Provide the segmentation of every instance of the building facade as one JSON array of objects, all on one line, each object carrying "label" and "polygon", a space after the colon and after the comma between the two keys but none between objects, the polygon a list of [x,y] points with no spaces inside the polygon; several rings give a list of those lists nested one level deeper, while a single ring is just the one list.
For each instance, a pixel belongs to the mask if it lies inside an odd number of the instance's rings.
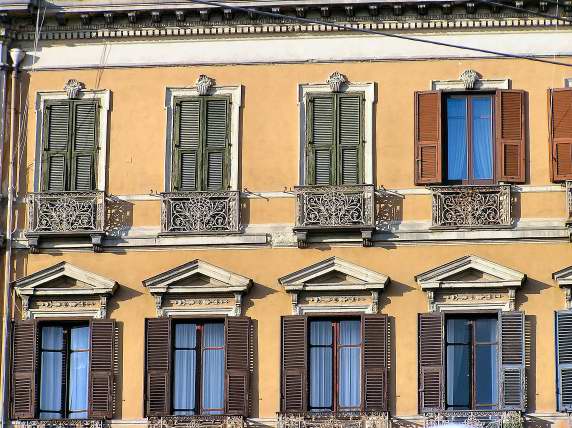
[{"label": "building facade", "polygon": [[569,225],[572,185],[572,38],[569,2],[334,2],[282,1],[206,4],[201,2],[12,0],[0,3],[2,64],[4,236],[3,423],[39,427],[185,427],[214,426],[347,427],[432,426],[454,421],[476,426],[566,426],[572,406],[572,254]]}]

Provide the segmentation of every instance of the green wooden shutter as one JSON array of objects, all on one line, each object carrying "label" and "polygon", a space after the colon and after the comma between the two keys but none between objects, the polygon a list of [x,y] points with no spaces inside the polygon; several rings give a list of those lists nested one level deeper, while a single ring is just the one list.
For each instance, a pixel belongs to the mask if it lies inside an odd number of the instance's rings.
[{"label": "green wooden shutter", "polygon": [[337,184],[349,185],[356,184],[360,184],[363,180],[361,170],[361,166],[363,133],[362,116],[363,96],[360,94],[340,94],[338,97],[338,122],[337,131],[339,144],[338,151],[338,167]]},{"label": "green wooden shutter", "polygon": [[225,97],[210,97],[205,99],[204,144],[205,148],[203,160],[204,164],[203,169],[203,190],[216,191],[225,189],[228,181],[227,175],[229,127],[229,99]]},{"label": "green wooden shutter", "polygon": [[334,130],[335,120],[335,99],[333,94],[319,95],[310,96],[308,99],[307,111],[308,115],[307,121],[306,160],[307,184],[314,185],[327,185],[334,184],[333,175],[333,171],[335,171],[335,134]]},{"label": "green wooden shutter", "polygon": [[524,326],[525,320],[523,312],[514,311],[512,312],[500,312],[499,317],[500,322],[501,354],[501,368],[500,372],[501,376],[501,405],[503,410],[511,410],[524,411],[526,400],[525,362],[524,339]]},{"label": "green wooden shutter", "polygon": [[562,412],[572,412],[572,310],[556,311],[556,326],[557,366],[557,386],[558,410]]},{"label": "green wooden shutter", "polygon": [[199,99],[179,100],[175,106],[174,142],[173,155],[173,190],[192,191],[200,189],[197,177],[200,145],[200,109],[201,103]]},{"label": "green wooden shutter", "polygon": [[45,191],[62,191],[66,190],[69,173],[69,146],[71,126],[70,121],[70,114],[71,104],[67,101],[62,102],[50,103],[46,105],[44,112],[43,141],[43,180],[42,189]]},{"label": "green wooden shutter", "polygon": [[97,152],[97,120],[99,105],[97,101],[77,101],[73,103],[73,131],[72,136],[73,144],[71,152],[71,165],[72,169],[71,173],[71,189],[78,191],[90,191],[95,189],[95,175]]}]

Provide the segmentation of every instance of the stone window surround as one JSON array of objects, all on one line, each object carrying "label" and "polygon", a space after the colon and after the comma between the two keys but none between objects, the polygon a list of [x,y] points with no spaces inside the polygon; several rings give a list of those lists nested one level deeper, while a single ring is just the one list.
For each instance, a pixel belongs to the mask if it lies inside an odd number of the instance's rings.
[{"label": "stone window surround", "polygon": [[572,266],[570,266],[553,273],[552,277],[559,287],[564,289],[565,293],[565,309],[572,309]]},{"label": "stone window surround", "polygon": [[464,81],[460,79],[450,80],[430,80],[430,90],[457,91],[464,91],[471,90],[475,91],[498,90],[496,89],[505,90],[511,89],[511,80],[507,78],[503,79],[482,79],[477,76],[474,89],[467,89]]}]

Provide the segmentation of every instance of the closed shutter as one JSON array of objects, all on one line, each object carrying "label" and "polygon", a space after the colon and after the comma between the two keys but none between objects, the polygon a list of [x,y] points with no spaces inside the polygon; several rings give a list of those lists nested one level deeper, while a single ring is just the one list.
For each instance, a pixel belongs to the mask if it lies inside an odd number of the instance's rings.
[{"label": "closed shutter", "polygon": [[363,345],[364,349],[363,353],[364,405],[364,410],[368,412],[383,411],[387,411],[388,357],[389,353],[388,330],[388,316],[380,314],[378,315],[363,315],[363,322],[364,336]]},{"label": "closed shutter", "polygon": [[204,175],[204,189],[211,191],[225,190],[227,181],[226,172],[227,155],[229,128],[229,105],[230,103],[228,98],[220,98],[210,97],[205,99],[205,113],[206,117],[205,124],[205,153],[204,162],[206,170],[203,171]]},{"label": "closed shutter", "polygon": [[146,319],[146,337],[145,346],[146,368],[146,416],[164,416],[170,414],[170,372],[171,350],[171,323],[169,318],[158,318],[156,319]]},{"label": "closed shutter", "polygon": [[198,190],[198,178],[197,173],[199,169],[200,129],[200,99],[181,100],[175,104],[174,147],[173,158],[174,162],[173,169],[175,173],[173,179],[173,190],[190,191]]},{"label": "closed shutter", "polygon": [[311,185],[327,185],[334,184],[333,178],[335,155],[335,97],[331,94],[309,96],[308,101],[307,109],[308,115],[307,122],[306,161],[307,183]]},{"label": "closed shutter", "polygon": [[552,160],[551,158],[552,174],[552,178],[555,182],[567,180],[572,180],[572,88],[564,89],[552,89],[548,91],[549,101],[549,132]]},{"label": "closed shutter", "polygon": [[501,356],[501,401],[503,410],[512,410],[525,411],[525,368],[524,364],[525,360],[524,349],[524,314],[521,312],[501,312],[499,316],[500,320]]},{"label": "closed shutter", "polygon": [[428,91],[426,92],[415,92],[415,99],[415,184],[437,184],[442,182],[442,142],[441,91]]},{"label": "closed shutter", "polygon": [[444,318],[442,313],[425,313],[419,315],[419,387],[420,391],[419,398],[420,411],[423,413],[443,410],[444,404]]},{"label": "closed shutter", "polygon": [[558,410],[562,412],[572,412],[572,310],[556,311],[557,369],[557,390]]},{"label": "closed shutter", "polygon": [[515,90],[498,90],[496,97],[496,131],[497,139],[496,144],[498,168],[499,175],[497,180],[501,181],[517,183],[524,183],[525,179],[525,103],[524,105],[525,96],[523,91]]},{"label": "closed shutter", "polygon": [[282,384],[281,383],[282,392],[281,407],[283,412],[302,412],[306,411],[307,405],[307,318],[303,316],[282,316]]},{"label": "closed shutter", "polygon": [[43,184],[42,189],[45,191],[65,191],[67,187],[67,181],[69,174],[69,146],[71,126],[70,116],[71,103],[67,102],[47,103],[44,112],[43,145]]},{"label": "closed shutter", "polygon": [[13,419],[31,419],[35,417],[36,400],[37,390],[36,392],[37,342],[37,328],[35,320],[25,320],[23,321],[14,321],[13,326],[12,371],[12,391],[11,398]]},{"label": "closed shutter", "polygon": [[99,105],[96,101],[78,102],[73,102],[73,131],[72,136],[73,142],[71,159],[72,165],[71,188],[77,191],[90,191],[95,189],[95,169],[97,154],[97,120]]},{"label": "closed shutter", "polygon": [[363,134],[362,117],[363,96],[358,94],[343,94],[338,97],[339,101],[338,108],[339,113],[338,118],[338,128],[337,126],[339,144],[338,151],[338,172],[337,183],[345,185],[360,184],[363,180],[361,172],[361,158]]},{"label": "closed shutter", "polygon": [[113,416],[113,405],[115,378],[114,380],[115,358],[116,353],[115,346],[116,326],[114,320],[91,320],[90,325],[90,367],[89,390],[89,417],[99,419],[111,419]]},{"label": "closed shutter", "polygon": [[249,410],[250,388],[251,352],[250,334],[251,330],[251,320],[247,317],[226,317],[226,342],[225,346],[226,354],[226,386],[225,390],[226,396],[226,413],[232,415],[248,416]]}]

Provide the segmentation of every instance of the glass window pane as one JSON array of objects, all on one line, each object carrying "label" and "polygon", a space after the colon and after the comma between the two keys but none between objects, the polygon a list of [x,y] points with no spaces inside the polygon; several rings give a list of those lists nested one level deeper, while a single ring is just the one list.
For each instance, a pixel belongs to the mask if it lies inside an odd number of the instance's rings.
[{"label": "glass window pane", "polygon": [[174,355],[174,368],[173,403],[174,415],[194,415],[196,400],[195,394],[196,378],[196,350],[175,350]]},{"label": "glass window pane", "polygon": [[70,349],[73,351],[84,350],[88,350],[89,348],[90,330],[89,326],[81,326],[79,327],[72,327],[70,335],[71,336]]},{"label": "glass window pane", "polygon": [[175,348],[196,348],[196,324],[192,323],[179,323],[175,325]]},{"label": "glass window pane", "polygon": [[310,345],[323,345],[328,346],[332,344],[332,323],[329,321],[310,321]]},{"label": "glass window pane", "polygon": [[488,96],[480,96],[471,98],[472,108],[472,136],[473,176],[476,179],[493,179],[493,147],[492,124],[492,97]]},{"label": "glass window pane", "polygon": [[466,97],[447,97],[447,180],[460,180],[467,179],[467,118]]},{"label": "glass window pane", "polygon": [[469,324],[467,319],[453,318],[447,320],[447,343],[468,344],[470,336]]},{"label": "glass window pane", "polygon": [[475,322],[475,338],[477,342],[497,342],[497,331],[498,331],[496,318],[489,318],[487,319],[477,319]]},{"label": "glass window pane", "polygon": [[339,344],[342,345],[359,345],[361,342],[361,320],[343,320],[339,322],[340,329]]},{"label": "glass window pane", "polygon": [[497,350],[497,345],[477,345],[475,358],[476,372],[475,380],[476,384],[476,404],[481,408],[491,408],[498,400],[498,379],[497,364],[498,359]]},{"label": "glass window pane", "polygon": [[217,350],[207,350],[203,351],[203,360],[202,393],[202,406],[206,414],[214,414],[223,413],[224,407],[224,350],[219,349]]},{"label": "glass window pane", "polygon": [[203,335],[203,344],[204,348],[217,347],[224,347],[224,323],[210,323],[208,324],[204,324]]},{"label": "glass window pane", "polygon": [[[57,418],[61,417],[62,403],[62,352],[57,352],[43,351],[41,357],[40,388],[40,403],[41,417],[46,418]],[[43,412],[46,414],[42,416]]]},{"label": "glass window pane", "polygon": [[340,348],[339,353],[339,405],[346,408],[350,407],[355,408],[360,406],[361,402],[361,347],[353,347],[349,348]]},{"label": "glass window pane", "polygon": [[465,409],[469,408],[470,402],[470,386],[469,355],[470,347],[467,345],[447,345],[447,406],[461,409]]},{"label": "glass window pane", "polygon": [[46,326],[42,328],[41,332],[42,338],[42,349],[45,350],[58,350],[58,351],[63,349],[63,328],[56,326]]},{"label": "glass window pane", "polygon": [[333,368],[332,349],[329,347],[310,347],[310,407],[315,409],[326,408],[332,408],[332,388]]},{"label": "glass window pane", "polygon": [[[69,379],[69,412],[75,412],[82,413],[86,411],[88,407],[88,381],[89,359],[89,352],[85,351],[80,352],[72,352],[70,356]],[[80,415],[76,415],[76,418],[80,418]]]}]

